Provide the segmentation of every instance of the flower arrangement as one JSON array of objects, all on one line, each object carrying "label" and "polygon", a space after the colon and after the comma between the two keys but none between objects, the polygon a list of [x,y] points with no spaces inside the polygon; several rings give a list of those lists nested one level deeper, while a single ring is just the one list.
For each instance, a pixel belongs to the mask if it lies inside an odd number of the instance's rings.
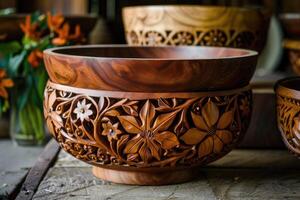
[{"label": "flower arrangement", "polygon": [[[16,141],[29,139],[37,143],[43,143],[45,136],[45,132],[42,111],[43,91],[48,78],[43,61],[43,50],[53,47],[71,45],[84,43],[85,39],[82,33],[79,24],[72,28],[61,14],[53,15],[50,13],[44,14],[34,13],[25,17],[25,22],[19,25],[24,34],[22,41],[14,41],[0,44],[0,57],[2,56],[0,63],[0,114],[7,111],[10,106],[11,113],[11,123],[10,130],[11,134]],[[8,89],[10,89],[10,99],[9,97]]]}]

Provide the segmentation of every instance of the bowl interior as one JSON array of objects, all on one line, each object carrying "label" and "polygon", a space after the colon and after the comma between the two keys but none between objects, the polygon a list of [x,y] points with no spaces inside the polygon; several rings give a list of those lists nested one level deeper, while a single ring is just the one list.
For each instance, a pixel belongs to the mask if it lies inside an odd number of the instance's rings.
[{"label": "bowl interior", "polygon": [[280,81],[279,81],[276,87],[278,87],[278,86],[286,88],[291,90],[300,91],[300,77],[293,77],[291,78],[284,79]]},{"label": "bowl interior", "polygon": [[103,58],[110,58],[133,59],[160,60],[177,60],[212,59],[227,59],[241,57],[253,56],[257,54],[255,51],[240,49],[217,47],[144,47],[122,46],[105,46],[101,47],[85,46],[79,46],[75,47],[70,47],[55,49],[52,50],[53,53],[58,54],[72,56],[96,57]]}]

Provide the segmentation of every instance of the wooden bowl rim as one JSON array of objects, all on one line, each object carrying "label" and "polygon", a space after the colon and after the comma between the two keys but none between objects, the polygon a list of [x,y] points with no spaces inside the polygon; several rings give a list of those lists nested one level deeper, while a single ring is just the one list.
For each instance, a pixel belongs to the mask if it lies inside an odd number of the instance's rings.
[{"label": "wooden bowl rim", "polygon": [[[43,51],[45,55],[62,57],[69,58],[92,59],[101,60],[106,61],[104,60],[133,61],[217,61],[215,60],[221,61],[237,59],[246,59],[258,56],[258,52],[253,50],[237,48],[225,47],[218,47],[196,46],[141,46],[121,45],[78,45],[74,46],[69,46],[50,48]],[[64,53],[56,52],[54,51],[73,49],[87,49],[89,48],[128,48],[128,49],[132,48],[153,49],[159,49],[163,48],[168,49],[179,49],[183,48],[190,49],[216,49],[229,50],[245,52],[245,55],[241,55],[224,57],[208,58],[176,58],[172,57],[168,58],[158,58],[152,57],[154,58],[132,57],[134,58],[128,57],[104,57],[73,55]]]},{"label": "wooden bowl rim", "polygon": [[80,94],[84,94],[90,96],[96,97],[101,96],[106,96],[114,98],[128,98],[136,100],[148,99],[167,98],[184,98],[182,99],[189,98],[197,97],[212,96],[224,96],[238,93],[244,91],[251,90],[251,88],[250,84],[246,86],[239,88],[228,90],[211,91],[193,92],[137,92],[117,91],[113,91],[101,90],[81,88],[55,83],[49,80],[47,84],[49,86],[59,90]]},{"label": "wooden bowl rim", "polygon": [[275,93],[285,97],[299,99],[300,101],[300,86],[299,89],[296,89],[292,87],[284,86],[283,84],[290,81],[293,82],[299,83],[300,85],[300,77],[296,76],[292,76],[294,77],[289,77],[282,79],[278,80],[275,85],[274,87]]},{"label": "wooden bowl rim", "polygon": [[232,6],[212,5],[203,5],[185,4],[176,5],[168,4],[165,4],[161,5],[142,5],[126,6],[121,9],[124,11],[128,9],[150,8],[153,9],[153,8],[160,9],[166,9],[178,7],[189,8],[189,7],[198,8],[202,8],[216,10],[220,10],[225,9],[234,10],[240,12],[253,12],[262,11],[266,11],[267,9],[261,6],[245,7]]}]

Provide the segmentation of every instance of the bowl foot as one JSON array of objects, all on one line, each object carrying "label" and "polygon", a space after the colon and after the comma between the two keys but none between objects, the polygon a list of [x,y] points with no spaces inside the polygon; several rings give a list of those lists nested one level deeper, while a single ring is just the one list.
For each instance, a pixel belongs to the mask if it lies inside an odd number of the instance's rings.
[{"label": "bowl foot", "polygon": [[92,170],[93,174],[97,177],[104,180],[116,183],[124,184],[137,185],[163,185],[180,183],[189,181],[195,178],[197,178],[200,173],[200,170],[196,168],[186,169],[180,170],[158,171],[160,172],[154,171],[124,171],[111,169],[107,169],[99,167],[94,166]]}]

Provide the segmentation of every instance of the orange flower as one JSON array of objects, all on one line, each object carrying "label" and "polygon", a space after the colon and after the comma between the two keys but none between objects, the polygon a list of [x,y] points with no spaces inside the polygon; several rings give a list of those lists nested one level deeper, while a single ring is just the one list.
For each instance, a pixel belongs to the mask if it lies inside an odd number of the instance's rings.
[{"label": "orange flower", "polygon": [[62,28],[56,30],[57,34],[58,32],[58,37],[54,38],[52,41],[53,44],[57,46],[61,46],[66,44],[69,41],[73,41],[77,43],[81,43],[84,42],[84,38],[81,32],[80,26],[78,25],[77,24],[75,28],[75,32],[74,34],[70,34],[70,25],[67,23],[65,23]]},{"label": "orange flower", "polygon": [[52,15],[49,11],[47,14],[47,22],[48,26],[51,31],[54,31],[60,28],[64,21],[64,17],[60,14],[59,14],[52,16]]},{"label": "orange flower", "polygon": [[35,23],[32,24],[31,21],[31,17],[29,14],[27,17],[26,15],[25,23],[21,23],[20,26],[20,27],[25,34],[25,36],[35,40],[39,39],[40,35],[41,34],[37,31],[38,25]]},{"label": "orange flower", "polygon": [[8,78],[6,78],[7,74],[6,76],[6,71],[4,69],[0,69],[0,96],[6,99],[8,98],[8,91],[7,93],[6,88],[10,88],[13,87],[14,84],[12,80]]},{"label": "orange flower", "polygon": [[35,68],[39,66],[41,61],[42,61],[43,58],[43,54],[40,50],[36,49],[37,50],[33,50],[28,57],[28,61],[31,65],[31,66]]}]

